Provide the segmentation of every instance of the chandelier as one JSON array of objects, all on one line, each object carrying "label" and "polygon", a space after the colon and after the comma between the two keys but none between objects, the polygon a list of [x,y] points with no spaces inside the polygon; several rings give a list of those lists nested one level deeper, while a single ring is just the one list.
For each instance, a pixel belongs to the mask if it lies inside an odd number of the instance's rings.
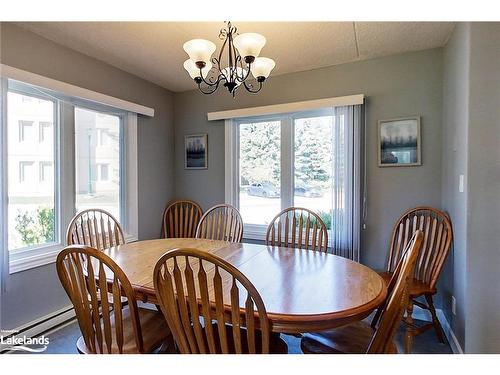
[{"label": "chandelier", "polygon": [[[227,21],[227,26],[219,31],[219,39],[224,41],[217,58],[212,56],[216,49],[216,45],[210,41],[202,39],[194,39],[184,43],[183,48],[190,58],[184,62],[184,67],[197,85],[199,90],[204,94],[212,94],[217,90],[221,82],[234,97],[236,90],[242,86],[251,93],[256,93],[260,91],[265,80],[269,77],[271,70],[275,67],[275,63],[272,59],[264,57],[258,57],[266,42],[266,37],[256,33],[249,33],[237,34],[237,28]],[[251,80],[250,73],[256,81],[255,85],[249,82]],[[222,56],[227,48],[227,57]]]}]

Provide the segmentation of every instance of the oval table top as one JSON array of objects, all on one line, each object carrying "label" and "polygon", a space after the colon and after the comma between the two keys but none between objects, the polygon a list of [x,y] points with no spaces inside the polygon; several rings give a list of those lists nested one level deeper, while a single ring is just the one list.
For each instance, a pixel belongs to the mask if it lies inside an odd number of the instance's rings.
[{"label": "oval table top", "polygon": [[153,283],[153,271],[158,259],[167,251],[176,248],[195,248],[205,250],[224,259],[239,269],[254,285],[261,295],[274,331],[288,333],[319,331],[329,329],[363,319],[384,301],[387,292],[384,281],[376,272],[365,266],[342,257],[315,251],[251,244],[199,239],[160,239],[130,243],[104,250],[122,269],[129,279],[140,301],[157,303]]}]

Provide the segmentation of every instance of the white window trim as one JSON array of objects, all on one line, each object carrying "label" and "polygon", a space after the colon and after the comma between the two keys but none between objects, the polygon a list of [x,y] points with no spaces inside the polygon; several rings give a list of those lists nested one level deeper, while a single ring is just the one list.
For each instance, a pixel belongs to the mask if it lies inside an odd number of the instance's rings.
[{"label": "white window trim", "polygon": [[[7,80],[1,79],[0,75],[0,156],[0,177],[6,175],[7,167],[7,150],[3,146],[6,141],[7,137],[6,127],[7,121]],[[0,255],[0,263],[1,267],[0,272],[0,283],[2,288],[0,292],[4,291],[5,285],[5,278],[8,271],[9,261],[7,242],[7,229],[8,225],[7,220],[0,220],[0,250],[4,249]],[[8,217],[7,196],[7,182],[5,178],[0,178],[0,216],[3,218]]]},{"label": "white window trim", "polygon": [[3,64],[0,64],[0,77],[8,78],[53,91],[55,93],[63,94],[69,97],[77,98],[105,105],[125,111],[152,117],[154,116],[154,109],[135,103],[117,98],[70,84],[33,73]]},{"label": "white window trim", "polygon": [[270,115],[277,115],[289,113],[293,113],[333,107],[354,105],[363,104],[365,98],[364,94],[356,94],[347,96],[327,98],[321,99],[289,103],[256,107],[238,109],[232,110],[213,112],[206,113],[209,121],[222,120]]},{"label": "white window trim", "polygon": [[[61,146],[55,153],[54,174],[54,182],[60,191],[56,195],[56,209],[59,215],[59,225],[55,228],[59,239],[56,243],[48,244],[31,248],[25,248],[8,251],[7,220],[2,220],[2,226],[0,230],[3,252],[0,256],[2,257],[2,273],[7,272],[11,274],[23,271],[55,262],[57,255],[65,246],[66,240],[65,233],[67,226],[74,215],[75,200],[74,139],[74,131],[61,126],[56,136]],[[138,240],[138,186],[137,113],[127,112],[123,117],[123,158],[124,166],[122,178],[123,193],[122,208],[124,213],[122,226],[126,243]],[[2,176],[6,176],[7,166],[7,149],[2,146],[7,139],[6,134],[6,126],[2,126],[0,134],[0,150],[2,154],[0,172]],[[1,216],[8,218],[7,178],[3,178],[0,189]],[[74,119],[74,106],[62,103],[56,110],[58,118]],[[1,107],[6,109],[6,103],[8,88],[7,79],[0,79],[1,89]],[[7,124],[7,111],[3,110],[0,120],[3,124]],[[63,165],[59,165],[59,160],[67,160]],[[54,131],[56,131],[56,122],[54,122]],[[65,181],[64,185],[59,181]],[[57,118],[57,123],[61,120]]]}]

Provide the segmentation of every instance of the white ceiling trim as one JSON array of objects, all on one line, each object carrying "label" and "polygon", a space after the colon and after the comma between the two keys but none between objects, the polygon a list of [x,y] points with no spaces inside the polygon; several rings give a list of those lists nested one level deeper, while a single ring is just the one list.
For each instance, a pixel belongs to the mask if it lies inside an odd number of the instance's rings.
[{"label": "white ceiling trim", "polygon": [[0,64],[0,77],[11,79],[54,91],[69,96],[87,100],[123,110],[151,117],[154,117],[154,109],[152,108],[97,92],[40,75],[9,66],[4,64]]},{"label": "white ceiling trim", "polygon": [[358,95],[353,95],[305,101],[295,102],[282,104],[254,107],[206,113],[209,121],[231,119],[245,117],[262,116],[267,115],[303,111],[341,106],[364,104],[364,94],[356,94]]}]

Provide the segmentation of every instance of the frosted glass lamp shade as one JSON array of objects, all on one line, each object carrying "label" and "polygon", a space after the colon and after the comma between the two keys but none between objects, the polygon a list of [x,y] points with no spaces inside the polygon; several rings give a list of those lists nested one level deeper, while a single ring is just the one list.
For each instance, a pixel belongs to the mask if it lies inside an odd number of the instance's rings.
[{"label": "frosted glass lamp shade", "polygon": [[194,39],[184,43],[183,48],[193,62],[197,63],[198,62],[203,62],[207,64],[211,59],[212,54],[216,51],[216,46],[214,43],[207,40],[199,39]]},{"label": "frosted glass lamp shade", "polygon": [[[185,61],[183,65],[186,70],[189,74],[192,79],[195,79],[196,77],[200,77],[200,70],[196,65],[194,61],[190,59],[189,59]],[[210,62],[206,62],[206,64],[204,68],[202,68],[203,79],[204,78],[205,78],[212,67],[212,63]]]},{"label": "frosted glass lamp shade", "polygon": [[244,33],[239,35],[234,38],[234,45],[237,49],[240,55],[244,58],[248,56],[254,57],[258,57],[262,49],[266,43],[266,38],[260,34],[254,33]]},{"label": "frosted glass lamp shade", "polygon": [[272,59],[264,57],[257,57],[250,67],[252,75],[256,78],[261,77],[268,78],[272,70],[275,66],[275,62]]}]

